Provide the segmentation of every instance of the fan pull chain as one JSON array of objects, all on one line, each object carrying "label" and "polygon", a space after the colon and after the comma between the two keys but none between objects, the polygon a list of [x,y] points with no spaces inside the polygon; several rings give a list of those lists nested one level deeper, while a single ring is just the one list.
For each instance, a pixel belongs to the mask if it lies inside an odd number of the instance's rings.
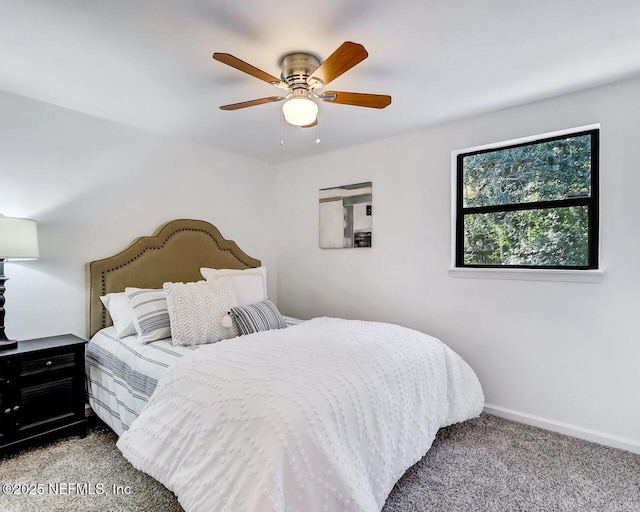
[{"label": "fan pull chain", "polygon": [[315,144],[319,144],[321,142],[320,133],[320,126],[319,119],[320,115],[318,112],[316,119],[316,133],[317,137],[315,141]]},{"label": "fan pull chain", "polygon": [[280,145],[284,147],[285,144],[284,139],[284,114],[281,109],[281,136]]}]

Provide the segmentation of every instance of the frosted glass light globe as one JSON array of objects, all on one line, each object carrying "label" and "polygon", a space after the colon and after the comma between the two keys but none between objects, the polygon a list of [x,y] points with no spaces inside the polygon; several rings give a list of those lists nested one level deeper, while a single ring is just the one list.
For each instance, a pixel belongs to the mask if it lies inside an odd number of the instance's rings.
[{"label": "frosted glass light globe", "polygon": [[316,103],[310,99],[306,98],[292,98],[285,102],[282,108],[285,119],[288,123],[297,126],[303,126],[311,124],[315,121],[318,113],[318,107]]}]

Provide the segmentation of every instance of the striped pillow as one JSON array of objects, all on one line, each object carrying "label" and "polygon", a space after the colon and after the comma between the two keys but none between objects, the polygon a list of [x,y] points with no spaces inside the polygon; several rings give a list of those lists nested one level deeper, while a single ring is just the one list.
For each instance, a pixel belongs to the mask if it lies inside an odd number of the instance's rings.
[{"label": "striped pillow", "polygon": [[165,291],[161,289],[146,289],[126,288],[125,291],[128,297],[134,313],[134,324],[138,337],[138,341],[145,344],[149,342],[171,337],[170,321]]},{"label": "striped pillow", "polygon": [[240,306],[231,308],[231,315],[235,322],[241,335],[249,334],[261,331],[286,328],[285,320],[272,301],[265,299],[264,301],[244,306]]}]

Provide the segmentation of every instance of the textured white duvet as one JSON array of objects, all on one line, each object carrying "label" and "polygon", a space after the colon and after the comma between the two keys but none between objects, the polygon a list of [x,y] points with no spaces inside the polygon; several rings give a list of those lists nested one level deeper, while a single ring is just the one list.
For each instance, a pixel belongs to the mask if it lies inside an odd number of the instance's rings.
[{"label": "textured white duvet", "polygon": [[476,375],[459,356],[435,338],[396,325],[329,318],[318,318],[284,330],[262,332],[202,347],[170,368],[160,381],[148,405],[116,445],[135,467],[149,474],[175,492],[186,511],[257,512],[270,511],[379,511],[399,477],[427,452],[439,428],[477,416],[483,407],[483,394]]}]

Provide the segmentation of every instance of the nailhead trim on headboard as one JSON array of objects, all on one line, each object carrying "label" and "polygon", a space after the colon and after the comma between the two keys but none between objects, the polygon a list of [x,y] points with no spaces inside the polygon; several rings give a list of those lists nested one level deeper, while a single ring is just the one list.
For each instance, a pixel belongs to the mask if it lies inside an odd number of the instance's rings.
[{"label": "nailhead trim on headboard", "polygon": [[[106,278],[107,274],[123,269],[140,258],[149,251],[158,251],[165,248],[166,244],[176,235],[183,232],[189,232],[200,233],[207,236],[214,244],[218,251],[226,253],[230,255],[245,268],[251,268],[262,263],[244,253],[233,241],[224,238],[216,227],[206,221],[180,219],[163,224],[153,235],[137,239],[130,247],[138,243],[147,241],[147,245],[142,246],[138,252],[123,263],[110,267],[100,269],[100,295],[105,295],[107,291]],[[102,307],[100,318],[101,328],[107,327],[107,311]],[[204,225],[205,227],[194,227],[186,226],[171,228],[172,224],[184,224],[186,223]],[[107,263],[110,258],[89,263],[90,275],[93,270],[90,266],[95,263]],[[158,239],[165,230],[170,230],[158,246]],[[91,317],[91,307],[97,307],[97,303],[93,303],[90,295],[90,303],[89,316]],[[95,328],[91,328],[91,318],[89,322],[90,335]],[[230,244],[230,247],[224,247],[220,244]],[[209,231],[206,226],[211,227]],[[117,258],[118,254],[112,257]],[[129,249],[125,249],[121,254]]]}]

